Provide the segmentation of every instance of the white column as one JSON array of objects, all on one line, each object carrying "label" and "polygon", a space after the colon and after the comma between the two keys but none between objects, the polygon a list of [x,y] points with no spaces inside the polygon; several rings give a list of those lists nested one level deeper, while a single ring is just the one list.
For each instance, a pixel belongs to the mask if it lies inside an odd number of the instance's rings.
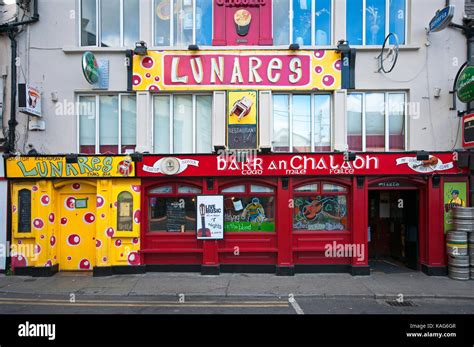
[{"label": "white column", "polygon": [[272,95],[271,91],[259,91],[259,136],[260,140],[259,145],[260,148],[271,148],[272,144],[273,116],[272,118]]},{"label": "white column", "polygon": [[347,90],[335,90],[333,97],[333,116],[332,129],[333,149],[336,151],[345,151],[347,148]]},{"label": "white column", "polygon": [[226,146],[226,91],[215,91],[213,94],[212,122],[212,146]]},{"label": "white column", "polygon": [[138,92],[137,95],[137,152],[148,152],[153,153],[153,123],[152,104],[152,100],[150,92]]}]

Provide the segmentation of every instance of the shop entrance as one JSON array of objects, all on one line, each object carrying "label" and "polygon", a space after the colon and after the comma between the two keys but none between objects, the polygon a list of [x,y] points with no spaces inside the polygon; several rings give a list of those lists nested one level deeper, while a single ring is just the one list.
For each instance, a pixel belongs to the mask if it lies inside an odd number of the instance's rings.
[{"label": "shop entrance", "polygon": [[407,268],[418,271],[419,245],[419,190],[369,190],[369,259],[372,270],[387,272],[397,272]]},{"label": "shop entrance", "polygon": [[60,202],[59,237],[60,253],[59,258],[60,271],[85,271],[92,270],[95,264],[95,233],[96,229],[95,225],[96,199],[95,187],[89,186],[83,184],[80,188],[80,193],[73,191],[68,191],[68,187],[63,188],[59,196]]}]

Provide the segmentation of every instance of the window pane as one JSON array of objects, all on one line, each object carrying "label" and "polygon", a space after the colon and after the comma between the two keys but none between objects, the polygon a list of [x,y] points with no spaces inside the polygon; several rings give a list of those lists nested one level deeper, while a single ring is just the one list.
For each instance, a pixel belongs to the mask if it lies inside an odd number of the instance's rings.
[{"label": "window pane", "polygon": [[174,0],[174,14],[173,18],[174,32],[174,46],[187,46],[192,43],[193,35],[193,10],[192,1],[188,0]]},{"label": "window pane", "polygon": [[289,11],[290,0],[273,0],[273,45],[287,45],[290,43],[289,32],[290,25],[289,16]]},{"label": "window pane", "polygon": [[293,118],[293,151],[298,152],[311,152],[311,95],[294,95],[292,100],[293,100],[292,108]]},{"label": "window pane", "polygon": [[295,189],[293,190],[300,192],[317,192],[318,190],[318,184],[314,183],[316,184],[311,184],[298,187]]},{"label": "window pane", "polygon": [[312,0],[293,0],[293,42],[302,45],[311,45],[311,12]]},{"label": "window pane", "polygon": [[315,35],[316,45],[330,45],[331,43],[331,0],[316,0],[315,16],[315,20],[316,30]]},{"label": "window pane", "polygon": [[254,193],[257,192],[266,193],[270,193],[274,192],[274,189],[270,187],[263,186],[257,185],[251,185],[250,191]]},{"label": "window pane", "polygon": [[154,99],[154,153],[159,153],[166,154],[170,153],[170,96],[155,96]]},{"label": "window pane", "polygon": [[196,43],[199,45],[212,45],[212,25],[213,21],[212,14],[212,1],[206,0],[196,0]]},{"label": "window pane", "polygon": [[99,135],[100,153],[118,153],[118,96],[100,96],[99,109]]},{"label": "window pane", "polygon": [[325,183],[323,185],[323,192],[345,192],[347,189],[343,186],[333,184]]},{"label": "window pane", "polygon": [[81,5],[81,46],[97,46],[96,37],[97,30],[96,9],[96,0],[82,0]]},{"label": "window pane", "polygon": [[96,140],[96,98],[93,96],[87,97],[83,96],[79,98],[79,137],[80,153],[89,153],[91,154],[96,152],[95,148]]},{"label": "window pane", "polygon": [[149,232],[184,232],[186,231],[195,232],[196,228],[196,202],[194,197],[176,197],[164,198],[150,197],[148,202],[149,208]]},{"label": "window pane", "polygon": [[118,196],[117,217],[117,221],[118,231],[133,231],[133,198],[131,193],[127,192],[121,192]]},{"label": "window pane", "polygon": [[315,118],[314,133],[315,147],[315,151],[331,151],[331,95],[314,95]]},{"label": "window pane", "polygon": [[[405,29],[406,11],[405,4],[406,0],[390,0],[390,32],[395,33],[398,38],[399,44],[405,44]],[[391,38],[389,43],[394,43],[395,39]]]},{"label": "window pane", "polygon": [[174,192],[172,186],[159,186],[161,187],[157,187],[150,190],[149,191],[150,194],[166,194]]},{"label": "window pane", "polygon": [[347,39],[350,45],[363,45],[363,0],[346,0],[346,25]]},{"label": "window pane", "polygon": [[18,198],[19,202],[18,203],[19,207],[18,214],[18,232],[20,233],[27,232],[31,232],[31,207],[32,203],[31,198],[31,191],[27,189],[23,189],[18,192]]},{"label": "window pane", "polygon": [[366,96],[365,114],[366,118],[366,151],[381,151],[385,150],[385,121],[384,117],[385,95],[382,93],[368,93]]},{"label": "window pane", "polygon": [[155,46],[170,46],[170,15],[171,11],[170,4],[170,0],[154,0],[154,16],[155,20],[154,27],[154,38]]},{"label": "window pane", "polygon": [[348,144],[349,150],[358,151],[362,151],[362,94],[348,94],[347,98],[348,130]]},{"label": "window pane", "polygon": [[385,37],[385,0],[366,0],[366,45],[382,45],[384,41]]},{"label": "window pane", "polygon": [[273,150],[278,152],[279,151],[289,151],[289,95],[273,95]]},{"label": "window pane", "polygon": [[389,94],[388,111],[389,109],[389,149],[393,151],[405,150],[405,94],[400,93],[398,94]]},{"label": "window pane", "polygon": [[239,185],[237,186],[233,186],[223,189],[222,190],[223,193],[228,192],[232,192],[236,193],[241,192],[245,192],[245,185]]},{"label": "window pane", "polygon": [[347,230],[347,201],[346,196],[336,196],[325,195],[312,197],[304,196],[295,197],[295,205],[293,217],[293,230],[323,231],[342,230]]},{"label": "window pane", "polygon": [[101,8],[101,47],[117,47],[121,46],[120,41],[120,0],[100,0]]},{"label": "window pane", "polygon": [[274,214],[275,204],[275,199],[272,195],[271,197],[226,197],[224,203],[225,214],[224,219],[224,228],[225,232],[275,232]]},{"label": "window pane", "polygon": [[139,33],[139,25],[140,21],[139,8],[139,0],[123,0],[124,12],[124,46],[129,47],[134,47],[136,42],[139,41],[140,34]]},{"label": "window pane", "polygon": [[192,193],[199,194],[201,193],[201,189],[196,187],[181,185],[179,185],[178,188],[178,193],[182,193],[187,194]]},{"label": "window pane", "polygon": [[197,145],[196,147],[197,153],[212,153],[212,95],[205,96],[197,95],[196,98],[196,135]]},{"label": "window pane", "polygon": [[193,153],[193,118],[192,95],[176,95],[174,98],[174,117],[173,121],[174,139],[174,153]]},{"label": "window pane", "polygon": [[121,153],[126,153],[126,151],[135,151],[136,143],[136,96],[121,96],[121,110],[122,114],[121,125]]}]

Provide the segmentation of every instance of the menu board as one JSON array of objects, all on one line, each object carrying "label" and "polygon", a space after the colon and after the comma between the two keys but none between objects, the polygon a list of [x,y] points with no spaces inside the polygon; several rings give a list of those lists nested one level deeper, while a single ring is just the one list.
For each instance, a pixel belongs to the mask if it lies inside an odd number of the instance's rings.
[{"label": "menu board", "polygon": [[18,220],[18,232],[31,232],[31,191],[27,189],[21,189],[18,194],[19,203]]},{"label": "menu board", "polygon": [[166,201],[167,229],[168,232],[180,232],[184,230],[186,223],[186,213],[185,206],[184,202],[176,201]]}]

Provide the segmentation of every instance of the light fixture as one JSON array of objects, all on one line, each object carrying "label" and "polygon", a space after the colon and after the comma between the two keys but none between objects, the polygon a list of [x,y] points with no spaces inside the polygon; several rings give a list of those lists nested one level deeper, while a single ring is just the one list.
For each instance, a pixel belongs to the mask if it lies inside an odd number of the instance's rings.
[{"label": "light fixture", "polygon": [[188,50],[193,51],[197,51],[199,50],[199,46],[195,44],[191,44],[188,46]]},{"label": "light fixture", "polygon": [[289,50],[299,50],[300,48],[299,44],[297,43],[293,43],[289,45]]},{"label": "light fixture", "polygon": [[271,147],[260,147],[260,152],[263,154],[268,154],[272,153],[272,151]]},{"label": "light fixture", "polygon": [[67,154],[66,157],[66,163],[69,164],[78,163],[78,155],[76,154]]},{"label": "light fixture", "polygon": [[356,157],[356,153],[355,152],[351,152],[348,151],[344,152],[344,161],[348,162],[351,161],[355,161]]},{"label": "light fixture", "polygon": [[337,46],[337,50],[341,52],[343,54],[347,54],[349,53],[351,49],[349,45],[348,41],[344,40],[339,40]]},{"label": "light fixture", "polygon": [[222,154],[222,152],[226,150],[226,146],[224,145],[215,145],[214,148],[214,152],[218,154]]},{"label": "light fixture", "polygon": [[418,161],[429,160],[430,153],[423,150],[419,151],[417,151],[416,156],[416,158]]},{"label": "light fixture", "polygon": [[143,155],[141,153],[135,152],[136,153],[132,153],[130,156],[133,162],[142,162],[143,158]]},{"label": "light fixture", "polygon": [[143,41],[139,41],[141,42],[136,42],[135,48],[134,50],[134,54],[141,56],[146,56],[148,53],[147,48],[147,44]]}]

